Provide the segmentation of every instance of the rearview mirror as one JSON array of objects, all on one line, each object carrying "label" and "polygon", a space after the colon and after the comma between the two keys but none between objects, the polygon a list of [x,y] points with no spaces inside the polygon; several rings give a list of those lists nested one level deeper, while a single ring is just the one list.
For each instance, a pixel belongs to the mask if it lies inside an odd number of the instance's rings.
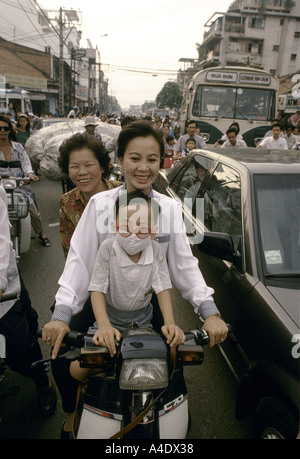
[{"label": "rearview mirror", "polygon": [[230,262],[234,262],[235,258],[235,254],[232,237],[228,233],[212,232],[206,232],[205,231],[203,241],[198,245],[198,249],[202,252],[217,258],[225,260]]}]

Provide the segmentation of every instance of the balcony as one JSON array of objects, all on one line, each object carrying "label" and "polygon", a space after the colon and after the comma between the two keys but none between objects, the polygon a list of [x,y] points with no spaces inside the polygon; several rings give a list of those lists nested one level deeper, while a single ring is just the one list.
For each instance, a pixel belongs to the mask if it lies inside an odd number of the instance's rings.
[{"label": "balcony", "polygon": [[225,26],[225,31],[227,32],[240,34],[244,34],[245,32],[245,24],[231,23],[227,23]]}]

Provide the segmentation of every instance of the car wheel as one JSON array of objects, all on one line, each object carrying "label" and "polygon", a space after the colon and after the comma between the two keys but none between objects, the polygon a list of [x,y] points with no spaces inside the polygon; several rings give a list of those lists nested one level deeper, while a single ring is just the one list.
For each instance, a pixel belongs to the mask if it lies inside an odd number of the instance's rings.
[{"label": "car wheel", "polygon": [[256,424],[259,438],[264,439],[295,439],[298,433],[299,426],[295,417],[291,411],[280,401],[271,397],[266,397],[261,399],[257,407],[257,413]]}]

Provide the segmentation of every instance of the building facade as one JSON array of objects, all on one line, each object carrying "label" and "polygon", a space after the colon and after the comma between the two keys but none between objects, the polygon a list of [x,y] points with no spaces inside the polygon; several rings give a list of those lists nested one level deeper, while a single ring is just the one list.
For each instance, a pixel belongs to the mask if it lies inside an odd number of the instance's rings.
[{"label": "building facade", "polygon": [[5,14],[0,14],[0,71],[7,88],[16,89],[25,89],[29,91],[34,114],[40,115],[58,110],[62,115],[67,113],[73,105],[78,105],[81,111],[99,111],[104,102],[107,89],[100,63],[100,53],[89,41],[86,48],[80,48],[81,31],[77,29],[81,24],[81,11],[61,9],[57,10],[43,10],[39,7],[38,2],[10,0],[5,6]]},{"label": "building facade", "polygon": [[236,0],[231,5],[226,13],[215,13],[205,24],[208,30],[204,33],[203,42],[198,47],[200,68],[221,65],[254,65],[279,76],[295,73],[300,69],[300,3],[288,0]]}]

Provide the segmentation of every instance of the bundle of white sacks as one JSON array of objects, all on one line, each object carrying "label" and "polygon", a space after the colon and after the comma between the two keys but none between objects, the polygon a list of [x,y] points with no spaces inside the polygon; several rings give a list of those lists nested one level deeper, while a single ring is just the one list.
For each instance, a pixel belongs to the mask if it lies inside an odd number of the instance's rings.
[{"label": "bundle of white sacks", "polygon": [[[40,171],[40,173],[48,179],[54,181],[61,180],[64,176],[58,165],[59,148],[63,141],[70,137],[78,132],[85,132],[84,119],[69,119],[67,120],[52,124],[51,126],[45,127],[37,131],[29,137],[25,145],[28,154],[32,163],[33,168]],[[102,140],[105,145],[114,144],[111,140],[116,140],[120,132],[120,126],[106,123],[99,121],[95,131],[101,134]]]}]

